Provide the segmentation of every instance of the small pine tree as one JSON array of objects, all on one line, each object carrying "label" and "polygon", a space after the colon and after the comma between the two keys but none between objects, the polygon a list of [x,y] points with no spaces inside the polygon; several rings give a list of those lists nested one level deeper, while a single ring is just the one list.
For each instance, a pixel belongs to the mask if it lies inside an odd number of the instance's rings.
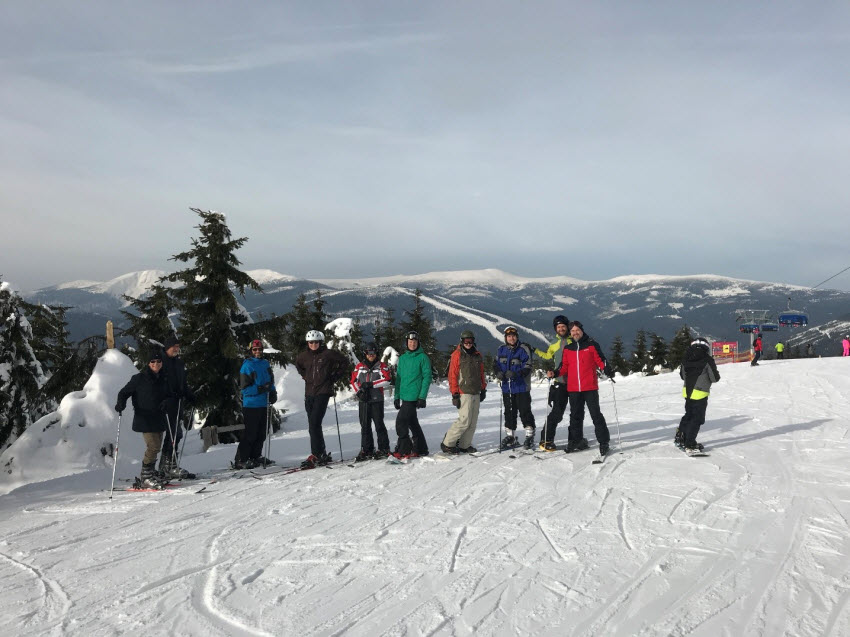
[{"label": "small pine tree", "polygon": [[310,313],[311,317],[311,324],[310,329],[321,331],[325,334],[326,339],[333,336],[325,331],[325,326],[330,322],[330,318],[324,309],[326,302],[323,298],[321,290],[317,288],[314,293],[314,299],[312,302],[312,309]]},{"label": "small pine tree", "polygon": [[668,355],[669,364],[671,369],[676,369],[680,366],[684,359],[685,353],[693,338],[690,328],[684,324],[676,333],[670,344]]},{"label": "small pine tree", "polygon": [[33,335],[31,326],[23,311],[21,298],[6,284],[0,280],[0,452],[11,445],[47,409],[40,394],[41,389],[47,380],[40,363],[36,358],[32,345]]},{"label": "small pine tree", "polygon": [[363,355],[364,341],[364,336],[362,326],[359,317],[356,317],[352,323],[352,328],[349,335],[353,347],[353,351],[358,360],[362,359]]},{"label": "small pine tree", "polygon": [[183,287],[174,290],[173,295],[178,303],[181,315],[180,336],[187,373],[195,389],[198,411],[206,417],[206,424],[220,426],[237,424],[241,417],[241,404],[238,388],[238,376],[244,352],[240,347],[238,331],[246,332],[250,320],[237,301],[234,290],[244,297],[246,287],[261,292],[260,286],[250,276],[239,269],[240,262],[235,254],[248,238],[233,239],[222,213],[191,208],[201,217],[200,238],[192,238],[192,250],[174,255],[171,260],[185,263],[192,262],[192,266],[164,277],[168,281],[182,283]]},{"label": "small pine tree", "polygon": [[[433,334],[433,329],[431,320],[426,316],[425,307],[421,300],[422,291],[418,287],[414,292],[414,306],[412,310],[406,310],[405,315],[409,318],[401,322],[402,333],[401,337],[403,340],[406,332],[415,331],[419,334],[420,340],[420,344],[425,354],[432,358],[432,366],[434,366],[434,355],[437,354],[436,343]],[[406,343],[402,343],[403,347],[402,352],[406,350]]]},{"label": "small pine tree", "polygon": [[609,363],[614,372],[619,373],[624,376],[628,375],[630,371],[628,364],[624,356],[624,346],[621,338],[618,334],[613,340],[610,352]]},{"label": "small pine tree", "polygon": [[648,354],[647,375],[653,375],[657,374],[660,368],[664,368],[668,366],[667,359],[667,346],[663,338],[653,332],[651,335],[651,344]]},{"label": "small pine tree", "polygon": [[36,359],[40,362],[47,380],[42,388],[43,402],[42,413],[48,413],[55,410],[64,396],[78,388],[72,384],[74,364],[74,349],[68,341],[69,336],[65,314],[70,307],[60,305],[50,306],[39,304],[31,304],[21,300],[21,305],[30,320],[33,336],[32,344]]},{"label": "small pine tree", "polygon": [[137,314],[121,309],[121,313],[128,322],[129,326],[122,331],[122,335],[129,336],[135,340],[136,344],[135,362],[140,369],[144,368],[151,354],[161,348],[164,339],[176,332],[175,327],[169,316],[176,306],[170,289],[160,284],[156,284],[150,288],[150,292],[145,298],[136,298],[126,295],[121,296],[136,310]]},{"label": "small pine tree", "polygon": [[381,339],[375,338],[378,345],[382,350],[388,347],[392,347],[399,351],[403,352],[406,348],[405,344],[401,342],[402,337],[401,332],[401,328],[396,324],[395,313],[395,309],[391,307],[386,307],[383,314],[380,318],[380,329]]},{"label": "small pine tree", "polygon": [[285,315],[289,326],[289,331],[288,336],[284,342],[283,347],[288,357],[292,360],[305,348],[305,337],[307,332],[312,329],[323,329],[324,323],[315,328],[313,322],[313,316],[304,293],[300,293],[297,297],[290,311]]},{"label": "small pine tree", "polygon": [[633,373],[645,373],[649,361],[648,356],[646,340],[646,332],[641,328],[637,333],[633,345],[633,350],[630,364],[630,368]]}]

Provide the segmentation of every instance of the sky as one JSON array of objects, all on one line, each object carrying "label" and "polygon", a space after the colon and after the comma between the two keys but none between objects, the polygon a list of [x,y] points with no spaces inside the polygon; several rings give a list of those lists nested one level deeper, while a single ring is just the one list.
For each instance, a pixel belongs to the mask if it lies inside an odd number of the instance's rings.
[{"label": "sky", "polygon": [[[631,274],[713,274],[813,286],[849,265],[850,83],[850,4],[779,2],[294,2],[16,2],[0,3],[0,275],[24,290],[76,279],[106,280],[133,270],[177,267],[168,257],[187,249],[199,220],[189,206],[225,212],[233,235],[250,239],[238,254],[246,269],[267,268],[302,277],[373,276],[494,267],[523,276],[569,275],[590,281]],[[850,271],[826,286],[850,291]]]}]

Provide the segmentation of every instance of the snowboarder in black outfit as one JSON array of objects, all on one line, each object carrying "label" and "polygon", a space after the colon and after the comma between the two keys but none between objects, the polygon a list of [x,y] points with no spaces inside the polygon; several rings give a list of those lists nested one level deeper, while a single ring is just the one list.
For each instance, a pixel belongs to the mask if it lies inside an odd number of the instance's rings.
[{"label": "snowboarder in black outfit", "polygon": [[696,440],[700,427],[704,423],[707,404],[711,384],[720,380],[720,376],[714,359],[711,355],[711,345],[705,338],[696,338],[690,345],[685,353],[685,359],[680,368],[680,377],[684,380],[683,394],[685,401],[685,413],[681,420],[675,436],[675,443],[687,451],[692,452],[702,451],[703,447]]},{"label": "snowboarder in black outfit", "polygon": [[[183,434],[181,420],[183,409],[195,402],[195,396],[188,384],[185,363],[179,356],[180,352],[180,344],[176,336],[172,335],[165,339],[161,356],[163,361],[162,372],[165,376],[168,393],[166,400],[166,427],[159,467],[160,473],[166,478],[176,478],[183,479],[194,478],[194,475],[178,467],[176,452]],[[187,421],[187,428],[192,425]]]}]

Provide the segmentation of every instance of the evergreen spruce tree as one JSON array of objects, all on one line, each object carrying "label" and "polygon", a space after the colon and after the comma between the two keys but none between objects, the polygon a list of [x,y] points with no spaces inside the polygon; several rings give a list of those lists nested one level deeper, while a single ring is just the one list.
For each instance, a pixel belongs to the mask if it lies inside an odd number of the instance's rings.
[{"label": "evergreen spruce tree", "polygon": [[233,239],[223,214],[192,208],[201,217],[200,238],[192,238],[192,249],[172,257],[176,262],[193,263],[190,267],[166,276],[165,280],[182,283],[183,287],[173,290],[173,296],[177,300],[181,316],[180,337],[184,359],[197,399],[197,410],[206,417],[206,425],[224,426],[236,424],[241,418],[241,405],[238,380],[244,349],[239,346],[239,332],[246,332],[250,320],[237,301],[234,290],[244,297],[246,288],[261,291],[260,287],[249,275],[238,269],[240,263],[235,254],[248,238]]},{"label": "evergreen spruce tree", "polygon": [[637,373],[645,373],[649,361],[648,356],[646,340],[646,332],[641,328],[637,333],[633,345],[633,350],[631,360],[629,365],[632,372]]},{"label": "evergreen spruce tree", "polygon": [[660,368],[664,368],[668,366],[667,359],[667,346],[663,338],[653,332],[651,335],[651,344],[648,354],[647,375],[653,375],[657,374]]},{"label": "evergreen spruce tree", "polygon": [[377,342],[382,351],[387,347],[392,347],[398,351],[403,352],[405,344],[401,342],[402,338],[401,329],[396,323],[395,314],[395,309],[391,307],[386,307],[382,316],[379,320],[381,326],[380,330],[381,336],[380,340],[376,337]]},{"label": "evergreen spruce tree", "polygon": [[[437,353],[436,344],[433,334],[433,328],[430,319],[426,316],[425,307],[421,300],[422,291],[417,287],[414,292],[414,306],[412,310],[405,310],[404,314],[407,316],[407,320],[400,321],[402,330],[401,339],[404,340],[405,334],[411,331],[415,331],[419,334],[420,340],[420,344],[425,354],[432,358],[432,367],[434,364],[434,355]],[[405,351],[406,347],[406,342],[401,344],[402,348],[401,352]]]},{"label": "evergreen spruce tree", "polygon": [[684,324],[676,333],[670,344],[668,355],[668,359],[670,368],[675,370],[680,366],[684,359],[685,353],[693,338],[690,328]]},{"label": "evergreen spruce tree", "polygon": [[330,321],[330,317],[324,310],[326,303],[322,296],[321,290],[317,288],[314,293],[314,300],[312,301],[311,320],[311,325],[310,329],[318,330],[324,333],[327,340],[334,336],[326,332],[325,327]]},{"label": "evergreen spruce tree", "polygon": [[621,336],[617,335],[613,340],[608,361],[614,371],[624,376],[628,375],[631,371],[627,362],[624,356],[624,347]]},{"label": "evergreen spruce tree", "polygon": [[353,347],[353,351],[358,360],[362,360],[364,357],[363,352],[364,344],[364,336],[362,326],[359,317],[356,317],[352,323],[352,328],[350,332],[350,339]]},{"label": "evergreen spruce tree", "polygon": [[122,331],[122,335],[133,337],[136,343],[136,354],[132,357],[140,369],[144,369],[151,354],[159,350],[167,336],[177,333],[170,317],[171,312],[175,309],[175,302],[170,289],[160,284],[156,284],[150,288],[150,293],[144,298],[135,298],[126,295],[122,296],[136,310],[137,314],[121,309],[121,313],[128,322],[129,326]]},{"label": "evergreen spruce tree", "polygon": [[[306,333],[313,328],[313,316],[304,293],[300,293],[289,313],[286,314],[286,318],[289,325],[289,329],[287,337],[284,342],[284,350],[291,361],[300,353],[306,347],[305,339]],[[318,329],[323,331],[324,323]]]},{"label": "evergreen spruce tree", "polygon": [[8,447],[40,416],[47,412],[40,391],[46,381],[41,365],[36,358],[32,345],[33,336],[30,324],[23,312],[21,299],[9,286],[0,280],[0,452]]},{"label": "evergreen spruce tree", "polygon": [[47,379],[42,389],[43,398],[41,412],[48,413],[55,410],[64,396],[78,388],[74,383],[75,350],[68,340],[67,322],[65,318],[66,311],[71,307],[61,305],[51,306],[40,304],[31,304],[21,300],[21,306],[28,317],[32,328],[32,346],[36,359],[41,363],[43,371]]}]

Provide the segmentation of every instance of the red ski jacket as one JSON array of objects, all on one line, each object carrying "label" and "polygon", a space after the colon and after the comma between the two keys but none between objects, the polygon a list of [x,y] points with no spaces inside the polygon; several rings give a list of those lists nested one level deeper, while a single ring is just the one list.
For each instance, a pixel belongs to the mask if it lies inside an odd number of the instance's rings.
[{"label": "red ski jacket", "polygon": [[597,369],[604,369],[606,363],[597,343],[584,334],[579,340],[569,344],[564,347],[561,367],[558,375],[567,377],[567,392],[577,392],[598,390]]},{"label": "red ski jacket", "polygon": [[359,391],[363,383],[372,383],[371,391],[368,397],[368,402],[380,402],[384,400],[384,393],[383,388],[391,384],[391,378],[387,364],[377,359],[373,364],[358,362],[353,371],[351,377],[351,385],[355,392]]}]

